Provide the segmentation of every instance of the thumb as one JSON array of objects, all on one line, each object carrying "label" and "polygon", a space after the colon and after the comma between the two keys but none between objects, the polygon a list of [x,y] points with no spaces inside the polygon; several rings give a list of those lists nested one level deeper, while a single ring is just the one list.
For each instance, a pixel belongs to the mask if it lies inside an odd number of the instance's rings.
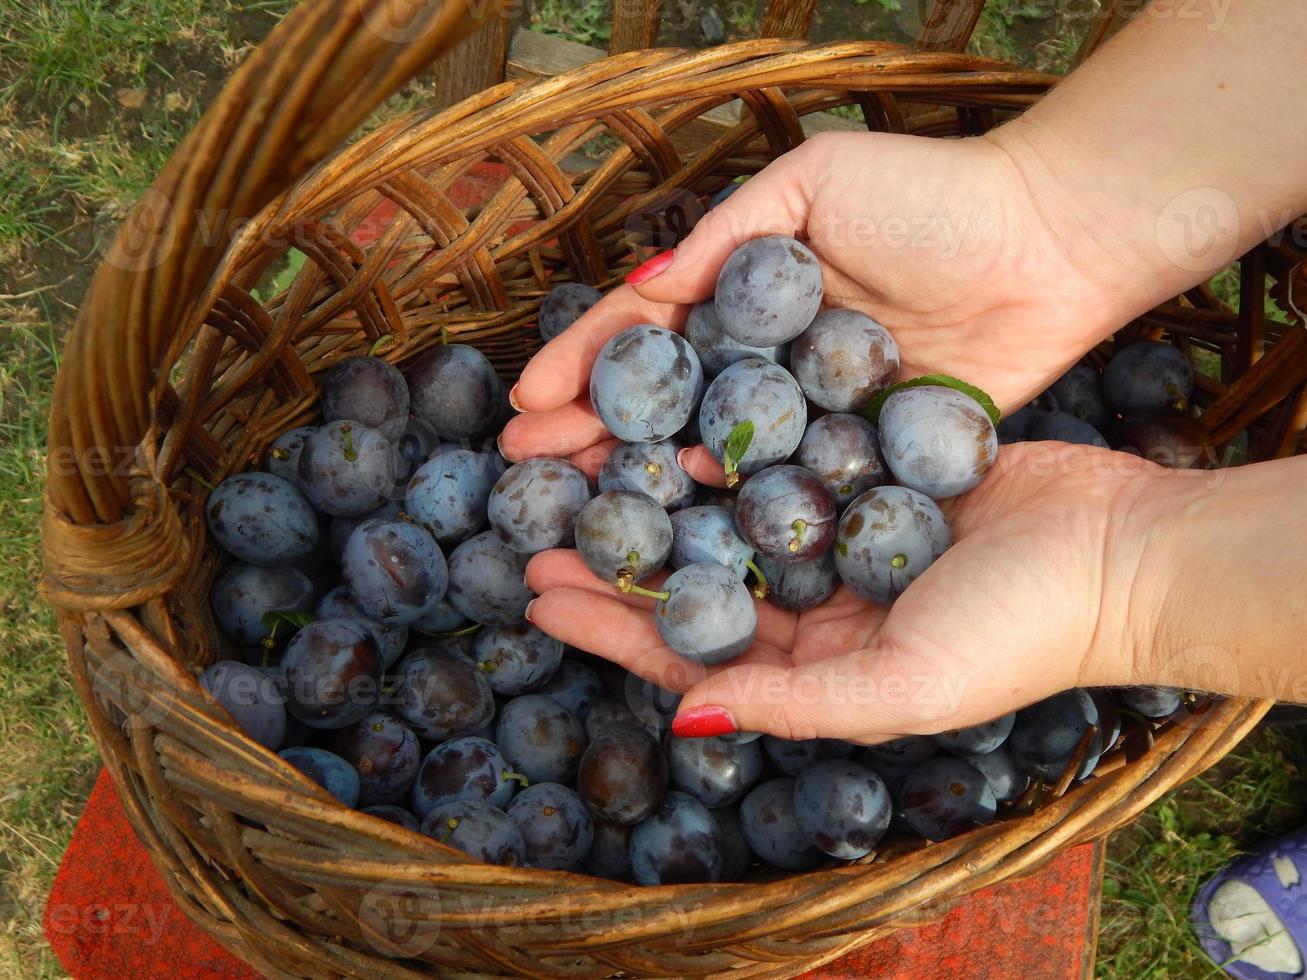
[{"label": "thumb", "polygon": [[805,228],[811,203],[815,166],[804,164],[808,143],[778,159],[744,184],[725,201],[712,208],[695,226],[690,235],[669,252],[662,253],[636,269],[626,278],[640,296],[658,303],[690,303],[707,299],[713,294],[720,269],[733,250],[746,241],[769,234],[800,235]]},{"label": "thumb", "polygon": [[673,733],[684,736],[722,734],[734,731],[765,733],[789,740],[832,738],[871,744],[910,734],[926,734],[955,728],[970,679],[959,673],[951,675],[893,647],[874,645],[869,648],[793,667],[753,663],[723,670],[698,683],[683,695],[673,726]]}]

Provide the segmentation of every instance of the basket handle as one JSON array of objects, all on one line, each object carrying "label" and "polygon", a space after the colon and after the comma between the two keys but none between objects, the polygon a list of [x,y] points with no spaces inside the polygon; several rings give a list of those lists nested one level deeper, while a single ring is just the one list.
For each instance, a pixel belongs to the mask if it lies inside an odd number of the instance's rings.
[{"label": "basket handle", "polygon": [[229,244],[242,225],[322,161],[392,92],[511,4],[486,0],[306,0],[278,25],[235,74],[120,227],[85,296],[57,376],[50,425],[45,527],[48,595],[59,605],[85,605],[70,599],[114,592],[92,570],[114,571],[123,581],[159,578],[159,560],[176,562],[179,521],[153,468],[154,413],[170,369],[203,316],[199,307]]}]

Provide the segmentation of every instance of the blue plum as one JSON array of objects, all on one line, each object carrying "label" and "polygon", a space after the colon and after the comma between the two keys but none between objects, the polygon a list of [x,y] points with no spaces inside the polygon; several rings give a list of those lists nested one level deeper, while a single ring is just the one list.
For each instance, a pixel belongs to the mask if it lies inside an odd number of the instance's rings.
[{"label": "blue plum", "polygon": [[397,439],[402,433],[408,421],[410,402],[408,386],[401,372],[386,360],[373,356],[358,356],[345,359],[328,371],[321,384],[321,410],[325,421],[352,420],[377,430],[388,439]]},{"label": "blue plum", "polygon": [[436,635],[458,631],[469,624],[467,618],[445,597],[425,610],[421,616],[410,624],[411,629],[426,635]]},{"label": "blue plum", "polygon": [[686,322],[684,337],[697,352],[706,378],[712,379],[736,361],[752,357],[762,358],[783,365],[788,364],[789,346],[785,344],[765,347],[753,347],[741,344],[724,331],[712,300],[696,304]]},{"label": "blue plum", "polygon": [[876,428],[862,416],[844,413],[833,413],[815,420],[809,424],[796,451],[794,462],[818,475],[840,511],[865,491],[888,482],[889,474],[881,456]]},{"label": "blue plum", "polygon": [[668,764],[656,739],[645,730],[634,728],[617,728],[590,742],[580,760],[576,781],[576,789],[591,811],[601,820],[627,826],[634,825],[649,817],[662,801],[668,787]]},{"label": "blue plum", "polygon": [[740,343],[755,347],[770,347],[789,342],[802,333],[818,313],[823,293],[823,275],[819,261],[808,247],[789,236],[771,235],[747,241],[733,251],[721,268],[716,284],[715,309],[725,332]]},{"label": "blue plum", "polygon": [[563,657],[563,643],[527,623],[521,623],[510,626],[490,626],[477,632],[474,647],[474,658],[494,693],[507,696],[518,695],[535,689],[550,679],[558,669]]},{"label": "blue plum", "polygon": [[389,668],[402,656],[408,640],[409,632],[408,627],[403,625],[388,625],[370,617],[359,608],[346,587],[342,585],[331,590],[320,599],[315,609],[316,618],[322,619],[345,618],[361,624],[371,633],[376,644],[384,668]]},{"label": "blue plum", "polygon": [[801,612],[813,609],[825,602],[839,587],[840,579],[833,550],[828,550],[815,559],[800,562],[778,563],[761,556],[755,558],[756,568],[763,573],[770,599],[776,605],[791,612]]},{"label": "blue plum", "polygon": [[366,806],[395,803],[407,797],[419,768],[421,757],[417,735],[405,724],[385,713],[374,712],[352,725],[332,733],[329,743],[332,749],[355,768],[359,775],[359,805]]},{"label": "blue plum", "polygon": [[734,520],[741,534],[759,555],[777,563],[812,561],[828,551],[835,536],[837,516],[834,500],[816,473],[798,466],[783,464],[766,468],[750,478],[738,494]]},{"label": "blue plum", "polygon": [[308,576],[293,566],[267,567],[234,562],[221,572],[210,590],[210,600],[216,620],[222,631],[238,643],[254,644],[269,638],[272,630],[264,621],[264,616],[271,612],[286,613],[308,611],[313,607],[314,587]]},{"label": "blue plum", "polygon": [[1105,367],[1102,380],[1103,395],[1108,405],[1122,414],[1173,407],[1183,407],[1192,394],[1194,383],[1193,367],[1184,353],[1169,344],[1156,341],[1141,341],[1129,345],[1115,354]]},{"label": "blue plum", "polygon": [[799,871],[809,870],[821,863],[824,857],[823,853],[812,845],[799,822],[795,809],[795,779],[780,777],[762,783],[749,792],[740,805],[740,819],[744,836],[750,848],[759,858],[782,870]]},{"label": "blue plum", "polygon": [[900,799],[906,821],[915,833],[934,841],[950,838],[994,819],[998,807],[994,792],[985,776],[969,763],[959,758],[941,756],[922,763],[905,780],[900,793]]},{"label": "blue plum", "polygon": [[442,546],[454,545],[470,537],[485,526],[487,505],[491,491],[501,475],[495,455],[460,449],[440,450],[417,469],[407,486],[404,510],[428,530]]},{"label": "blue plum", "polygon": [[614,448],[605,461],[598,476],[598,487],[601,492],[620,490],[644,493],[656,500],[661,507],[668,511],[674,511],[693,503],[696,487],[695,482],[677,461],[677,454],[682,447],[676,439],[669,439],[661,442],[643,444],[623,443]]},{"label": "blue plum", "polygon": [[937,499],[955,496],[977,486],[996,460],[998,445],[995,427],[985,410],[971,396],[944,386],[925,385],[893,392],[883,403],[878,422],[878,432],[882,454],[888,468],[900,484]]},{"label": "blue plum", "polygon": [[836,567],[844,583],[859,596],[882,605],[891,603],[950,546],[951,534],[947,520],[936,504],[924,494],[908,488],[891,486],[874,488],[855,500],[846,510],[839,524],[834,548]]},{"label": "blue plum", "polygon": [[763,775],[764,759],[761,741],[737,742],[718,737],[701,737],[685,738],[669,736],[666,748],[667,762],[671,785],[676,789],[690,794],[706,806],[713,808],[737,803]]},{"label": "blue plum", "polygon": [[495,740],[516,772],[520,772],[533,783],[549,782],[570,783],[574,778],[587,743],[584,727],[576,716],[554,699],[544,695],[527,694],[512,699],[504,705],[498,716]]},{"label": "blue plum", "polygon": [[542,339],[547,342],[561,334],[602,298],[602,294],[593,286],[577,282],[564,282],[552,288],[542,302],[538,313],[538,328]]},{"label": "blue plum", "polygon": [[342,558],[342,578],[355,602],[365,614],[387,626],[408,625],[445,595],[448,583],[448,571],[445,559],[434,539],[425,529],[404,520],[370,520],[357,527],[348,539]]},{"label": "blue plum", "polygon": [[942,748],[959,755],[970,754],[985,754],[993,751],[1003,744],[1011,732],[1015,721],[1015,713],[1008,713],[996,719],[966,728],[947,731],[932,736],[933,741]]},{"label": "blue plum", "polygon": [[1019,798],[1030,784],[1030,779],[1023,770],[1020,761],[1010,748],[1005,744],[987,753],[960,753],[959,757],[966,761],[984,775],[998,803]]},{"label": "blue plum", "polygon": [[523,620],[525,609],[535,594],[523,584],[528,557],[513,550],[492,531],[484,531],[460,544],[449,556],[449,582],[447,597],[452,606],[468,619],[486,625],[511,625]]},{"label": "blue plum", "polygon": [[816,763],[796,777],[794,807],[796,819],[810,841],[825,854],[844,860],[854,860],[868,855],[889,827],[892,809],[890,793],[881,779],[872,769],[849,760],[824,760]]},{"label": "blue plum", "polygon": [[600,493],[586,504],[575,518],[575,541],[577,549],[588,568],[599,578],[614,585],[641,581],[662,567],[670,555],[673,537],[672,525],[665,510],[651,496],[634,491],[614,490]]},{"label": "blue plum", "polygon": [[629,880],[631,872],[629,845],[631,828],[599,819],[594,821],[592,846],[583,866],[585,872],[594,876],[618,881]]},{"label": "blue plum", "polygon": [[495,432],[501,423],[506,389],[487,358],[477,349],[468,345],[450,344],[436,347],[426,353],[411,366],[407,375],[413,415],[443,439],[451,440],[484,438]]},{"label": "blue plum", "polygon": [[644,323],[627,329],[612,337],[599,352],[592,369],[589,387],[591,406],[610,433],[622,441],[636,443],[657,442],[672,436],[684,427],[698,405],[704,386],[703,372],[693,348],[681,336],[661,327]]},{"label": "blue plum", "polygon": [[454,644],[446,642],[412,650],[400,663],[392,697],[396,712],[422,737],[437,741],[478,728],[492,719],[495,712],[494,697],[483,673],[478,670],[473,661]]},{"label": "blue plum", "polygon": [[483,802],[463,800],[444,803],[434,809],[425,816],[420,826],[421,832],[482,862],[507,866],[519,866],[525,863],[526,845],[521,831],[515,822],[502,810]]},{"label": "blue plum", "polygon": [[721,837],[721,848],[723,863],[720,880],[726,882],[740,881],[748,872],[753,860],[753,855],[744,834],[738,805],[709,809],[710,814],[718,826]]},{"label": "blue plum", "polygon": [[846,759],[853,754],[853,746],[848,743],[832,739],[787,740],[773,736],[763,735],[762,743],[768,757],[787,776],[796,777],[820,761],[830,759]]},{"label": "blue plum", "polygon": [[842,413],[862,411],[877,394],[898,380],[900,361],[897,345],[887,330],[875,320],[857,311],[848,309],[829,309],[818,313],[811,323],[793,343],[790,358],[790,369],[805,395],[815,404],[829,411]]},{"label": "blue plum", "polygon": [[259,668],[235,661],[225,660],[210,665],[200,676],[199,683],[232,717],[238,726],[248,737],[266,748],[275,751],[283,744],[287,726],[284,694],[277,679]]},{"label": "blue plum", "polygon": [[1050,386],[1049,390],[1056,400],[1060,410],[1078,418],[1100,432],[1108,425],[1112,418],[1112,414],[1102,396],[1100,374],[1092,367],[1085,364],[1076,364]]},{"label": "blue plum", "polygon": [[591,498],[589,481],[580,469],[566,460],[538,457],[522,461],[509,468],[494,485],[489,496],[487,511],[490,524],[501,539],[514,551],[528,555],[549,549],[570,546],[573,542],[576,516]]},{"label": "blue plum", "polygon": [[1041,412],[1032,420],[1027,431],[1027,439],[1031,441],[1058,441],[1073,444],[1090,445],[1107,448],[1108,442],[1094,427],[1070,414],[1059,411]]},{"label": "blue plum", "polygon": [[316,431],[317,426],[301,426],[282,432],[269,446],[266,456],[266,471],[298,487],[298,463],[305,440]]},{"label": "blue plum", "polygon": [[282,750],[279,754],[282,759],[322,787],[346,807],[353,808],[357,805],[360,788],[358,772],[348,762],[335,754],[323,749],[304,746],[297,746]]},{"label": "blue plum", "polygon": [[536,688],[534,692],[552,697],[585,723],[592,708],[604,695],[603,683],[597,672],[587,665],[571,657],[564,657],[554,675]]},{"label": "blue plum", "polygon": [[[1100,714],[1094,699],[1084,689],[1072,689],[1052,696],[1018,711],[1008,743],[1029,772],[1046,780],[1054,780],[1060,777],[1071,761],[1079,745],[1091,727],[1099,728]],[[1097,757],[1090,743],[1088,756],[1077,771],[1081,778],[1092,770]]]},{"label": "blue plum", "polygon": [[584,863],[593,843],[593,819],[581,798],[572,790],[560,784],[545,782],[531,786],[519,793],[506,808],[506,812],[522,832],[526,849],[526,864],[532,867],[553,870],[577,870]]},{"label": "blue plum", "polygon": [[1113,692],[1122,706],[1146,718],[1154,719],[1167,717],[1179,710],[1183,702],[1184,692],[1178,688],[1154,686],[1117,687]]},{"label": "blue plum", "polygon": [[320,537],[318,520],[305,496],[292,483],[267,473],[239,473],[224,479],[210,494],[205,506],[207,525],[216,542],[228,553],[248,564],[270,566],[292,564],[310,558],[318,548]]},{"label": "blue plum", "polygon": [[674,512],[670,517],[673,533],[669,563],[675,570],[697,562],[710,562],[726,566],[742,581],[747,574],[749,564],[754,556],[753,547],[740,535],[732,512],[723,507],[712,505],[697,505]]},{"label": "blue plum", "polygon": [[351,420],[339,420],[326,423],[305,439],[299,462],[299,485],[308,501],[321,512],[331,515],[357,516],[376,509],[392,494],[395,482],[395,453],[390,443],[380,431]]},{"label": "blue plum", "polygon": [[[726,466],[729,476],[735,471],[747,475],[787,460],[799,445],[807,424],[807,404],[797,382],[784,368],[767,360],[750,358],[735,362],[714,379],[704,395],[699,414],[700,430],[704,445],[712,456]],[[727,460],[728,440],[737,427],[746,422],[752,423],[753,433],[748,449],[739,460]]]},{"label": "blue plum", "polygon": [[382,664],[375,640],[365,626],[352,620],[337,618],[316,621],[302,628],[288,644],[280,665],[286,680],[287,710],[291,715],[312,728],[337,729],[353,724],[372,712],[379,699]]},{"label": "blue plum", "polygon": [[403,513],[402,501],[391,499],[382,503],[379,507],[362,515],[346,516],[335,516],[330,519],[327,539],[332,559],[338,566],[342,559],[345,546],[350,536],[357,527],[370,519],[389,520],[399,519]]},{"label": "blue plum", "polygon": [[736,658],[752,645],[757,625],[757,612],[750,592],[732,570],[715,563],[700,562],[687,565],[671,574],[665,582],[654,612],[655,623],[662,639],[677,652],[704,665],[722,664]]},{"label": "blue plum", "polygon": [[632,875],[638,884],[649,886],[720,881],[723,865],[721,831],[706,807],[691,795],[671,790],[653,813],[633,828],[630,839],[630,852]]},{"label": "blue plum", "polygon": [[525,777],[513,771],[502,751],[494,742],[478,736],[461,736],[444,741],[431,750],[422,761],[412,786],[413,811],[420,817],[446,802],[458,800],[473,800],[487,803],[501,808],[507,806],[520,786],[528,782]]}]

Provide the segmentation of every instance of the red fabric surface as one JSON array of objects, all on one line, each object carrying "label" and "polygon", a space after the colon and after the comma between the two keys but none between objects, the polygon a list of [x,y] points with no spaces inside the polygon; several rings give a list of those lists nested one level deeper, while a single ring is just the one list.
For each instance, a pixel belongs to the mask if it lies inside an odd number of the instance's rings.
[{"label": "red fabric surface", "polygon": [[[45,934],[65,968],[78,980],[245,980],[258,974],[231,956],[191,923],[172,901],[154,865],[129,826],[112,782],[102,771],[63,861],[45,911]],[[990,980],[996,977],[1020,977],[1024,980],[1071,980],[1091,975],[1101,868],[1093,844],[1063,852],[1033,877],[985,889],[967,898],[938,923],[903,931],[857,950],[807,976],[814,978],[874,977],[889,980]]]}]

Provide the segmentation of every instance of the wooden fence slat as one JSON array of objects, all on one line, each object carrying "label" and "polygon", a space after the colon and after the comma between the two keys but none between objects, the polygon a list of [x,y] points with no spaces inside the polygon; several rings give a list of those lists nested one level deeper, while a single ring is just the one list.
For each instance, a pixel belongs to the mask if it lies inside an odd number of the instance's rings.
[{"label": "wooden fence slat", "polygon": [[806,38],[813,16],[816,0],[770,0],[761,26],[761,36],[767,38],[781,37],[798,38]]},{"label": "wooden fence slat", "polygon": [[449,106],[504,80],[510,40],[518,18],[507,19],[492,15],[469,37],[440,60],[435,71],[435,100],[438,107]]},{"label": "wooden fence slat", "polygon": [[916,43],[918,50],[944,52],[964,52],[977,24],[986,0],[935,0],[924,21],[921,33]]},{"label": "wooden fence slat", "polygon": [[613,0],[612,27],[608,52],[614,54],[656,46],[660,6],[660,0]]}]

